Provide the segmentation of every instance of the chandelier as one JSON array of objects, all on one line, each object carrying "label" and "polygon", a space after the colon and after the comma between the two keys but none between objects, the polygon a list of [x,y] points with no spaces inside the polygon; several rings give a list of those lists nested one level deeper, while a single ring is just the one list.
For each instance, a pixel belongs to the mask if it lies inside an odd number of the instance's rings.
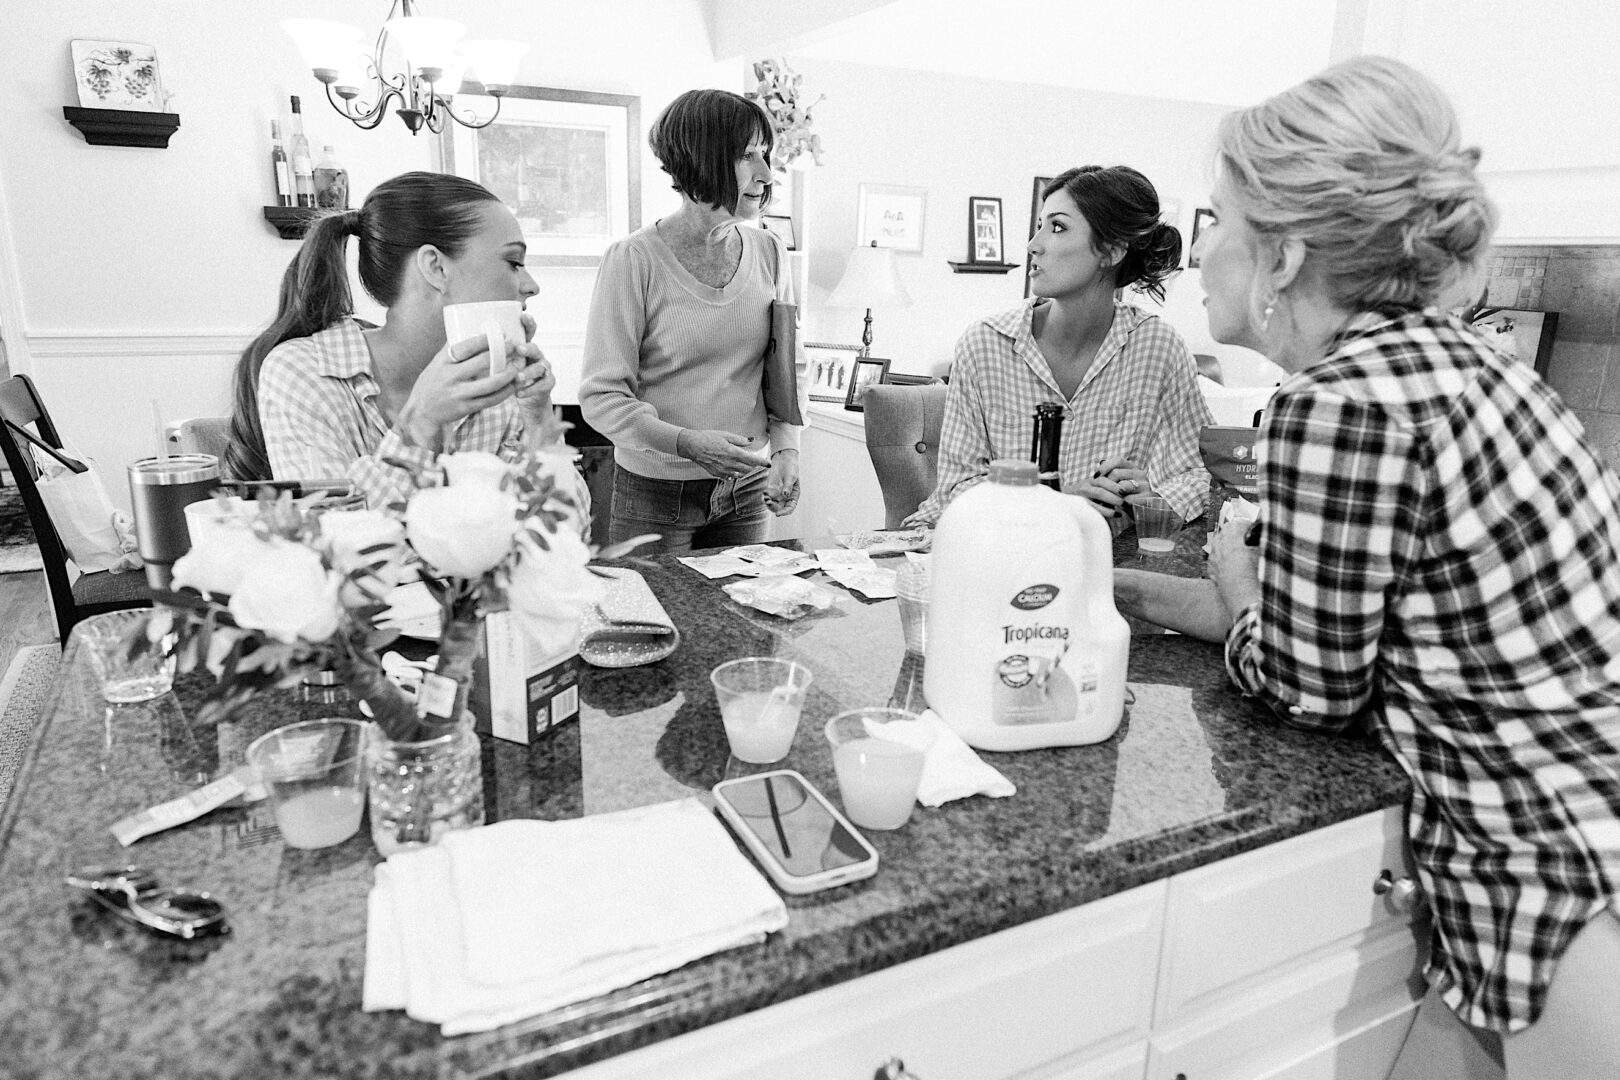
[{"label": "chandelier", "polygon": [[[374,48],[366,50],[364,30],[347,24],[315,19],[284,20],[281,25],[292,36],[315,77],[325,85],[329,102],[337,112],[364,130],[379,126],[391,100],[398,99],[397,113],[414,135],[424,127],[435,133],[442,131],[447,117],[468,128],[486,127],[500,114],[500,100],[512,82],[527,43],[503,40],[462,40],[466,28],[455,21],[418,15],[412,0],[393,0],[388,17],[378,31]],[[483,92],[496,99],[495,110],[485,119],[455,112],[451,101],[469,70],[483,83]]]}]

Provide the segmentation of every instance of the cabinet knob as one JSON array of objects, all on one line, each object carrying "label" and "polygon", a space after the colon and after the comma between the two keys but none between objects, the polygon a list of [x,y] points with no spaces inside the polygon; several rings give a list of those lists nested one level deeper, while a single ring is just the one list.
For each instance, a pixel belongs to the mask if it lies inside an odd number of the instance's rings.
[{"label": "cabinet knob", "polygon": [[897,1057],[892,1057],[874,1073],[874,1080],[918,1080],[913,1074],[906,1070],[902,1061]]},{"label": "cabinet knob", "polygon": [[1403,876],[1397,878],[1390,870],[1384,868],[1373,885],[1375,895],[1384,896],[1389,907],[1398,914],[1410,914],[1422,908],[1425,904],[1423,896],[1417,884],[1411,877]]}]

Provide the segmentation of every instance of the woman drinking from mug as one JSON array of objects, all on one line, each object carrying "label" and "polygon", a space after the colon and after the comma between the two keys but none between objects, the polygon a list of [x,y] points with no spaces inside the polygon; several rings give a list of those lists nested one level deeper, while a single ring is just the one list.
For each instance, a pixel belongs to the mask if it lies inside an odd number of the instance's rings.
[{"label": "woman drinking from mug", "polygon": [[1211,535],[1210,579],[1202,582],[1120,570],[1115,590],[1124,612],[1224,644],[1233,682],[1291,724],[1327,733],[1370,728],[1413,780],[1407,832],[1431,915],[1429,991],[1394,1076],[1438,1078],[1433,1056],[1447,1041],[1503,1058],[1509,1080],[1620,1077],[1620,521],[1620,482],[1600,460],[1574,417],[1528,365],[1499,356],[1474,330],[1442,310],[1474,292],[1496,219],[1475,171],[1480,153],[1461,144],[1453,107],[1428,79],[1398,61],[1362,56],[1221,122],[1211,225],[1200,237],[1198,254],[1213,338],[1260,351],[1292,373],[1269,404],[1257,441],[1259,520],[1253,534],[1234,524]]},{"label": "woman drinking from mug", "polygon": [[[518,220],[490,191],[471,181],[440,173],[412,172],[377,185],[360,208],[316,219],[284,278],[278,311],[270,327],[251,343],[238,362],[226,472],[237,479],[316,479],[347,477],[375,508],[400,500],[412,489],[411,473],[390,460],[426,465],[436,453],[469,450],[499,451],[552,435],[550,392],[556,380],[538,347],[531,342],[509,343],[510,362],[493,376],[485,338],[447,343],[442,310],[449,304],[493,300],[525,301],[539,290],[524,266],[525,244]],[[345,258],[347,238],[357,236],[359,277],[366,291],[388,310],[384,326],[375,327],[354,317]]]}]

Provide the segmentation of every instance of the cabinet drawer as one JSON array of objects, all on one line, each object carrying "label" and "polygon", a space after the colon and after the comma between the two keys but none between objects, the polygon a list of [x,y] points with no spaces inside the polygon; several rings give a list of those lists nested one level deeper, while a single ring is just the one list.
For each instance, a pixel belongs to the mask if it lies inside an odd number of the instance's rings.
[{"label": "cabinet drawer", "polygon": [[568,1074],[580,1080],[658,1076],[663,1080],[692,1077],[704,1080],[868,1080],[889,1057],[899,1057],[921,1080],[987,1080],[1024,1074],[1065,1075],[1045,1067],[1066,1057],[1142,1048],[1151,1019],[1166,883],[1157,882],[663,1042]]},{"label": "cabinet drawer", "polygon": [[1372,887],[1385,869],[1397,877],[1411,874],[1406,860],[1401,808],[1391,808],[1283,841],[1176,877],[1171,881],[1157,1017],[1164,1024],[1187,1012],[1211,1005],[1301,959],[1361,935],[1409,928],[1411,916],[1393,909]]},{"label": "cabinet drawer", "polygon": [[1266,1080],[1383,1080],[1393,1063],[1421,996],[1416,936],[1405,933],[1368,936],[1355,946],[1332,952],[1179,1023],[1154,1033],[1149,1053],[1149,1080]]}]

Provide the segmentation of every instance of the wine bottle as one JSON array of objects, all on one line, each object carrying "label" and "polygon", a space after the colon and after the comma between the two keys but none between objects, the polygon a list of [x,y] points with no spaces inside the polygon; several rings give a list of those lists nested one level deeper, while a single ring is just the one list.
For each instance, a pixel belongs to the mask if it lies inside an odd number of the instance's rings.
[{"label": "wine bottle", "polygon": [[294,199],[289,161],[283,142],[279,121],[271,120],[273,146],[271,155],[277,206],[290,206],[294,204]]},{"label": "wine bottle", "polygon": [[333,146],[324,144],[321,158],[313,172],[313,182],[316,205],[321,208],[344,210],[348,208],[349,186],[347,171],[336,161]]},{"label": "wine bottle", "polygon": [[1059,458],[1064,409],[1060,404],[1049,402],[1036,406],[1032,438],[1031,459],[1037,467],[1039,482],[1061,492],[1061,476]]},{"label": "wine bottle", "polygon": [[291,99],[291,109],[292,139],[290,151],[296,203],[299,207],[314,207],[313,169],[308,141],[304,133],[299,96],[293,95]]}]

